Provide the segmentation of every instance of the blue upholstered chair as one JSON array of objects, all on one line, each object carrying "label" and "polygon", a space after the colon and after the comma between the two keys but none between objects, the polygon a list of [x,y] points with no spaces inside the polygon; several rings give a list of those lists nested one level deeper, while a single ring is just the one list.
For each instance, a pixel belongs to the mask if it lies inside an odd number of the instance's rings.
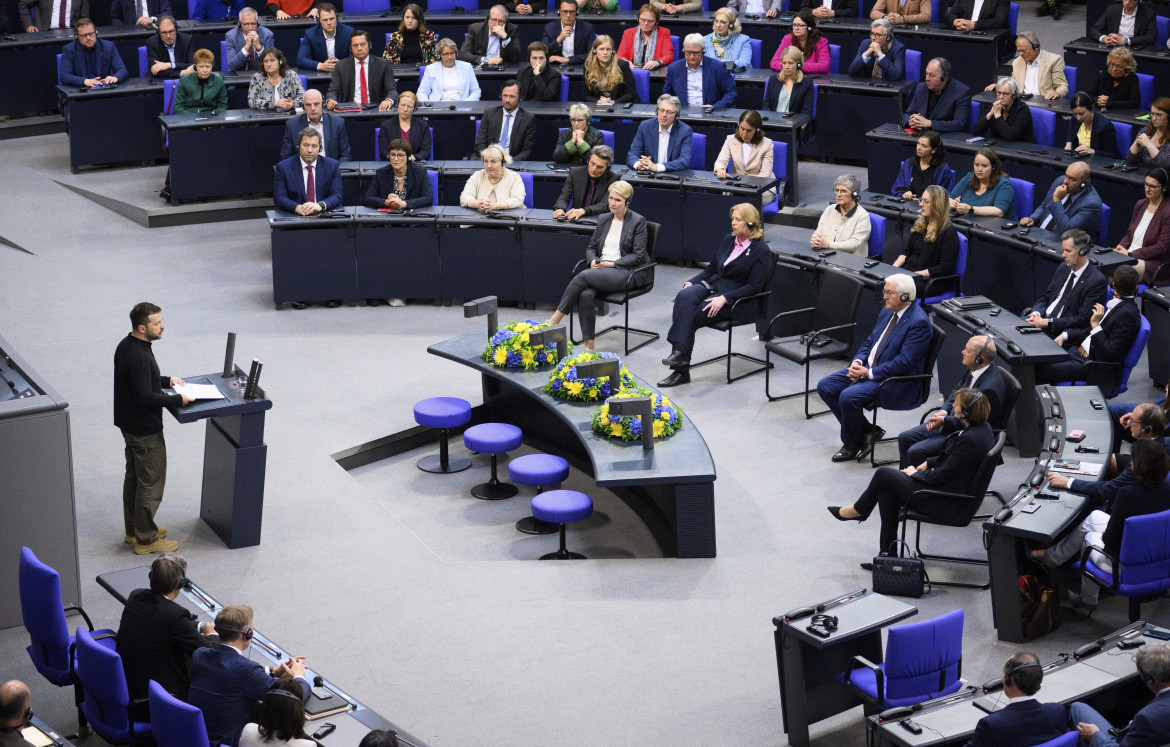
[{"label": "blue upholstered chair", "polygon": [[[773,142],[773,173],[781,180],[787,180],[787,143],[778,139]],[[778,189],[774,200],[762,206],[762,216],[777,215],[784,202],[784,189]]]},{"label": "blue upholstered chair", "polygon": [[1154,84],[1154,76],[1149,74],[1141,73],[1135,73],[1138,77],[1140,97],[1140,108],[1143,110],[1148,110],[1153,102]]},{"label": "blue upholstered chair", "polygon": [[[905,55],[905,71],[906,79],[917,83],[922,81],[922,54],[920,51],[907,49]],[[932,8],[936,7],[938,3],[932,3]]]},{"label": "blue upholstered chair", "polygon": [[615,132],[609,130],[597,129],[603,136],[603,143],[612,150],[615,148]]},{"label": "blue upholstered chair", "polygon": [[1103,246],[1108,246],[1107,241],[1111,213],[1111,209],[1107,204],[1102,203],[1099,215],[1099,220],[1097,242]]},{"label": "blue upholstered chair", "polygon": [[567,551],[566,544],[566,524],[587,519],[592,513],[594,503],[588,495],[576,491],[566,490],[554,490],[535,495],[531,503],[533,516],[542,521],[557,525],[559,529],[559,551],[541,556],[540,560],[557,559],[585,559],[584,555]]},{"label": "blue upholstered chair", "polygon": [[564,74],[560,74],[561,84],[559,98],[560,102],[568,102],[569,98],[569,77]]},{"label": "blue upholstered chair", "polygon": [[449,429],[461,426],[469,422],[471,418],[471,405],[463,399],[451,397],[434,397],[417,402],[414,407],[414,418],[419,425],[439,430],[439,454],[425,456],[418,461],[417,466],[424,471],[436,473],[449,473],[462,471],[471,467],[471,460],[464,457],[449,459],[448,448]]},{"label": "blue upholstered chair", "polygon": [[870,258],[880,258],[884,251],[884,247],[886,231],[886,218],[873,212],[868,212],[871,229],[867,246],[867,253]]},{"label": "blue upholstered chair", "polygon": [[959,248],[956,259],[955,270],[953,275],[933,277],[929,279],[924,290],[924,304],[930,304],[938,303],[961,295],[962,280],[965,273],[968,254],[968,237],[958,232]]},{"label": "blue upholstered chair", "polygon": [[150,680],[148,687],[148,696],[153,736],[159,747],[210,747],[204,719],[200,709],[179,700],[170,694],[154,680]]},{"label": "blue upholstered chair", "polygon": [[[1121,369],[1118,386],[1115,390],[1106,394],[1107,398],[1112,399],[1127,391],[1130,374],[1139,361],[1149,338],[1151,329],[1148,319],[1143,314],[1140,318],[1140,328],[1124,360],[1120,365]],[[1061,382],[1062,386],[1072,383],[1081,385],[1090,371],[1095,369],[1099,371],[1117,366],[1120,364],[1095,361],[1086,361],[1079,372],[1075,382]]]},{"label": "blue upholstered chair", "polygon": [[690,169],[700,171],[705,169],[706,157],[705,159],[707,135],[693,132],[692,137],[692,147]]},{"label": "blue upholstered chair", "polygon": [[431,184],[432,196],[432,207],[439,206],[439,171],[427,169],[427,174]]},{"label": "blue upholstered chair", "polygon": [[1076,87],[1078,75],[1078,67],[1066,65],[1064,69],[1067,83],[1068,85],[1068,98],[1071,99],[1079,89]]},{"label": "blue upholstered chair", "polygon": [[220,40],[220,47],[221,72],[230,72],[230,69],[227,52],[227,45],[226,40]]},{"label": "blue upholstered chair", "polygon": [[[540,453],[521,456],[509,462],[509,477],[515,483],[537,487],[537,496],[543,492],[545,487],[558,484],[567,479],[569,472],[568,462],[562,457]],[[539,519],[533,515],[520,520],[515,524],[518,530],[527,534],[550,534],[559,530],[556,524]]]},{"label": "blue upholstered chair", "polygon": [[637,96],[641,103],[650,103],[649,84],[649,71],[639,68],[632,68],[631,71],[634,81],[635,91]]},{"label": "blue upholstered chair", "polygon": [[1135,136],[1133,130],[1133,125],[1128,123],[1117,121],[1113,122],[1114,127],[1118,152],[1124,155],[1132,145]]},{"label": "blue upholstered chair", "polygon": [[80,606],[62,604],[60,576],[54,569],[41,562],[29,547],[22,547],[18,570],[18,584],[23,624],[30,637],[30,644],[26,649],[36,670],[51,683],[60,687],[73,686],[80,726],[85,727],[86,719],[81,707],[83,691],[75,672],[74,637],[70,635],[65,615],[66,610],[79,612],[95,639],[112,650],[115,644],[115,631],[108,629],[94,630],[91,620]]},{"label": "blue upholstered chair", "polygon": [[151,723],[145,715],[138,717],[146,698],[132,703],[129,697],[121,658],[118,653],[98,643],[84,627],[78,627],[76,635],[76,672],[84,690],[84,697],[81,708],[93,730],[106,741],[115,745],[133,744],[148,741],[151,736]]},{"label": "blue upholstered chair", "polygon": [[1029,215],[1033,212],[1034,198],[1034,184],[1028,181],[1014,177],[1009,177],[1013,188],[1015,210],[1018,217]]},{"label": "blue upholstered chair", "polygon": [[146,77],[149,71],[147,52],[147,46],[139,46],[137,50],[139,77]]},{"label": "blue upholstered chair", "polygon": [[1037,143],[1042,145],[1055,146],[1057,118],[1054,111],[1037,107],[1030,107],[1032,116],[1034,136]]},{"label": "blue upholstered chair", "polygon": [[756,39],[749,39],[749,41],[751,52],[751,67],[755,69],[761,68],[762,64],[762,40]]},{"label": "blue upholstered chair", "polygon": [[935,619],[889,628],[884,663],[875,664],[861,656],[854,656],[850,663],[856,666],[842,675],[847,686],[862,699],[869,712],[919,703],[956,692],[961,688],[963,609],[958,609]]},{"label": "blue upholstered chair", "polygon": [[830,56],[830,74],[838,74],[840,71],[840,64],[841,46],[839,45],[829,44]]},{"label": "blue upholstered chair", "polygon": [[511,424],[491,422],[473,426],[464,431],[464,445],[471,452],[491,455],[491,475],[489,481],[475,486],[470,491],[471,495],[483,500],[499,500],[513,497],[518,491],[515,485],[503,483],[498,479],[497,468],[498,463],[497,455],[515,450],[522,445],[523,437],[521,429]]},{"label": "blue upholstered chair", "polygon": [[673,50],[674,58],[676,60],[682,59],[680,55],[680,40],[678,35],[671,35],[671,42]]},{"label": "blue upholstered chair", "polygon": [[1155,46],[1160,48],[1165,46],[1168,38],[1170,38],[1170,18],[1163,16],[1155,16],[1157,32]]},{"label": "blue upholstered chair", "polygon": [[518,172],[525,189],[525,194],[523,203],[526,208],[533,209],[534,205],[534,179],[533,174],[526,172]]},{"label": "blue upholstered chair", "polygon": [[1115,557],[1110,556],[1113,573],[1103,572],[1093,561],[1090,555],[1092,548],[1086,547],[1076,567],[1081,570],[1083,575],[1112,593],[1129,598],[1129,617],[1131,622],[1139,620],[1141,604],[1159,596],[1170,588],[1170,511],[1126,518],[1119,554]]},{"label": "blue upholstered chair", "polygon": [[1078,744],[1079,732],[1072,731],[1035,747],[1074,747]]}]

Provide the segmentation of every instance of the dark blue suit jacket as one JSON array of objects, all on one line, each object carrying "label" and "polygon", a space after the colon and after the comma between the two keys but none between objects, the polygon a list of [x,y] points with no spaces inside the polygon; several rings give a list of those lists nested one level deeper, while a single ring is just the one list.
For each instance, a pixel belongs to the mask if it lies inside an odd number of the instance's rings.
[{"label": "dark blue suit jacket", "polygon": [[[665,171],[686,170],[691,168],[692,128],[680,120],[676,120],[670,132],[670,139],[665,167]],[[659,125],[656,118],[652,117],[640,123],[631,145],[627,158],[627,165],[633,168],[641,156],[646,155],[657,162],[659,143]]]},{"label": "dark blue suit jacket", "polygon": [[1053,201],[1053,195],[1057,187],[1063,184],[1064,176],[1060,175],[1053,182],[1044,199],[1036,208],[1031,217],[1038,227],[1045,219],[1049,213],[1053,216],[1046,229],[1054,233],[1061,234],[1070,229],[1077,228],[1085,231],[1092,236],[1096,236],[1101,213],[1102,200],[1092,185],[1070,198],[1063,204]]},{"label": "dark blue suit jacket", "polygon": [[[578,19],[574,27],[573,39],[574,43],[574,54],[569,59],[570,64],[583,64],[591,48],[595,35],[592,24],[582,20]],[[561,32],[562,25],[558,19],[544,25],[542,40],[548,48],[548,56],[562,56],[562,45],[557,40]]]},{"label": "dark blue suit jacket", "polygon": [[[793,114],[802,113],[812,117],[816,93],[816,89],[812,79],[806,76],[798,83],[794,83],[787,109]],[[763,108],[768,111],[772,112],[776,111],[779,99],[779,93],[783,86],[776,76],[772,76],[767,80]]]},{"label": "dark blue suit jacket", "polygon": [[[990,413],[988,421],[994,425],[998,423],[1007,399],[1007,387],[998,367],[992,364],[985,369],[976,382],[976,388],[987,397],[990,407]],[[963,427],[960,419],[950,414],[953,408],[955,393],[960,386],[956,386],[942,408],[947,414],[944,419],[941,434],[947,434],[959,430]]]},{"label": "dark blue suit jacket", "polygon": [[247,0],[232,0],[226,3],[221,0],[196,0],[196,5],[191,19],[197,20],[206,19],[210,20],[233,19],[237,18],[238,14],[245,6]]},{"label": "dark blue suit jacket", "polygon": [[[295,64],[297,68],[308,70],[316,70],[318,63],[326,61],[328,57],[326,40],[319,24],[305,30],[304,36],[300,44]],[[352,26],[338,22],[335,33],[335,57],[340,60],[350,56],[350,38],[354,30]]]},{"label": "dark blue suit jacket", "polygon": [[723,63],[713,58],[704,56],[702,60],[703,102],[692,102],[688,100],[686,60],[682,59],[672,62],[667,68],[663,93],[676,95],[684,106],[694,106],[711,105],[717,108],[728,108],[734,106],[736,95],[735,81]]},{"label": "dark blue suit jacket", "polygon": [[[1090,498],[1091,505],[1095,506],[1110,505],[1122,489],[1137,484],[1137,479],[1132,472],[1131,465],[1127,465],[1117,477],[1103,482],[1081,479],[1073,479],[1068,489],[1085,495]],[[1155,439],[1170,456],[1170,437],[1159,437]]]},{"label": "dark blue suit jacket", "polygon": [[[919,304],[913,301],[907,308],[887,340],[878,352],[877,358],[870,368],[873,381],[880,382],[887,377],[924,373],[923,369],[928,355],[933,333],[929,319]],[[892,384],[882,388],[881,404],[885,407],[895,409],[910,409],[919,404],[922,389],[921,382],[912,381]],[[883,307],[872,332],[852,358],[865,364],[871,349],[877,344],[890,320],[893,312]]]},{"label": "dark blue suit jacket", "polygon": [[1166,743],[1166,735],[1170,733],[1170,694],[1163,694],[1137,713],[1131,723],[1124,729],[1122,739],[1118,743],[1107,731],[1100,731],[1095,734],[1090,742],[1090,747],[1132,747],[1162,745]]},{"label": "dark blue suit jacket", "polygon": [[[890,50],[881,60],[875,62],[882,70],[883,80],[894,81],[902,81],[905,77],[905,58],[906,48],[899,40],[893,39]],[[862,42],[849,68],[849,75],[855,77],[872,78],[875,61],[867,61],[863,58],[871,43],[867,40]]]},{"label": "dark blue suit jacket", "polygon": [[[352,159],[345,122],[337,115],[323,111],[324,147],[326,156],[342,163],[348,162]],[[307,114],[302,114],[291,118],[287,121],[282,143],[280,158],[285,159],[297,153],[297,136],[301,130],[308,126],[308,119]]]},{"label": "dark blue suit jacket", "polygon": [[[1131,299],[1124,300],[1106,315],[1102,322],[1102,331],[1093,337],[1089,350],[1089,360],[1106,363],[1123,363],[1140,329],[1141,315],[1135,302]],[[1101,386],[1107,393],[1115,390],[1120,383],[1121,365],[1092,367],[1089,371],[1089,382]],[[1075,361],[1081,362],[1085,359],[1075,350],[1089,335],[1092,330],[1087,326],[1066,330],[1066,346]]]},{"label": "dark blue suit jacket", "polygon": [[[1055,337],[1066,330],[1074,328],[1088,328],[1093,306],[1098,303],[1106,304],[1106,281],[1103,274],[1090,262],[1072,288],[1064,310],[1065,316],[1051,319],[1047,332],[1050,336]],[[1070,268],[1062,262],[1045,291],[1022,316],[1027,316],[1031,309],[1043,316],[1047,316],[1045,310],[1060,293],[1069,276]]]},{"label": "dark blue suit jacket", "polygon": [[931,129],[941,132],[958,132],[967,131],[970,113],[971,91],[966,85],[952,78],[945,86],[933,111],[928,115],[927,111],[929,93],[925,82],[919,83],[915,88],[910,102],[902,121],[903,127],[909,127],[909,117],[916,112],[932,121]]},{"label": "dark blue suit jacket", "polygon": [[[725,265],[734,247],[734,234],[728,234],[722,240],[716,252],[714,259],[704,270],[689,281],[694,285],[705,281],[714,286],[714,293],[726,296],[728,303],[728,307],[738,299],[761,292],[768,281],[767,274],[771,266],[772,254],[769,246],[762,238],[751,240],[748,248],[733,261]],[[752,308],[750,312],[754,314],[756,309]]]},{"label": "dark blue suit jacket", "polygon": [[[113,25],[133,25],[137,20],[137,0],[114,0],[111,4],[110,17]],[[172,15],[171,6],[169,0],[147,0],[147,14],[154,19],[164,15]]]},{"label": "dark blue suit jacket", "polygon": [[984,717],[978,722],[973,736],[965,747],[1033,747],[1063,735],[1073,730],[1068,723],[1068,718],[1064,706],[1058,703],[1041,703],[1035,699],[1006,704],[1003,709]]},{"label": "dark blue suit jacket", "polygon": [[[226,646],[218,649],[202,648],[195,651],[192,657],[191,682],[188,702],[202,710],[209,740],[213,744],[237,745],[243,726],[256,720],[258,703],[276,680],[268,674],[260,663],[249,659],[233,648]],[[312,686],[305,680],[298,677],[307,700]]]},{"label": "dark blue suit jacket", "polygon": [[[274,202],[277,208],[289,212],[295,212],[296,207],[306,202],[304,179],[302,175],[299,154],[281,161],[275,166],[274,191]],[[342,183],[338,161],[328,157],[318,157],[314,171],[315,196],[318,202],[324,202],[328,211],[342,206]]]},{"label": "dark blue suit jacket", "polygon": [[[63,85],[83,86],[86,78],[82,55],[86,54],[79,41],[74,40],[64,47],[60,63],[61,81]],[[98,62],[98,70],[93,77],[104,77],[112,74],[121,82],[127,80],[128,72],[114,44],[99,38],[96,43],[96,51]]]}]

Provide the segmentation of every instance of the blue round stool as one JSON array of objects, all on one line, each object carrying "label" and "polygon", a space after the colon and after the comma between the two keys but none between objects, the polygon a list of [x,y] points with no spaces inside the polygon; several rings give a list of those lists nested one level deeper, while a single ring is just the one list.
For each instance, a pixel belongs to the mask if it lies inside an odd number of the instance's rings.
[{"label": "blue round stool", "polygon": [[471,405],[463,399],[449,397],[436,397],[423,400],[414,405],[414,418],[419,425],[439,429],[439,454],[426,456],[420,459],[416,464],[421,470],[434,473],[453,473],[468,469],[471,465],[471,459],[463,457],[449,460],[448,453],[448,437],[450,428],[460,426],[470,421],[471,415]]},{"label": "blue round stool", "polygon": [[491,454],[491,476],[489,481],[475,486],[470,491],[472,496],[485,500],[498,500],[513,497],[519,491],[515,485],[500,482],[497,476],[497,455],[517,449],[522,444],[523,436],[521,429],[513,425],[502,423],[484,423],[469,428],[463,433],[464,445],[470,452]]},{"label": "blue round stool", "polygon": [[[547,454],[532,454],[518,457],[508,464],[510,478],[516,483],[537,487],[537,495],[542,494],[543,486],[557,484],[567,479],[569,471],[568,462],[563,458]],[[558,529],[556,524],[544,521],[534,516],[530,516],[516,522],[516,529],[528,534],[552,534]]]},{"label": "blue round stool", "polygon": [[540,560],[551,559],[585,559],[584,555],[567,551],[566,546],[566,524],[586,519],[592,514],[593,502],[589,496],[576,491],[566,490],[553,490],[537,494],[532,500],[532,513],[536,518],[559,526],[560,544],[558,551],[541,556]]}]

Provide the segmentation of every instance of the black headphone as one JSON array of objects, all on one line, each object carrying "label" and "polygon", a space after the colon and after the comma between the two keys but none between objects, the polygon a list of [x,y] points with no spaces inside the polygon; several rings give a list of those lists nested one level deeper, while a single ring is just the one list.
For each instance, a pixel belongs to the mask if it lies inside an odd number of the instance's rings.
[{"label": "black headphone", "polygon": [[1138,663],[1137,668],[1141,680],[1151,691],[1155,686],[1157,682],[1156,678],[1144,672]]},{"label": "black headphone", "polygon": [[810,622],[810,626],[815,627],[821,627],[825,631],[829,633],[834,632],[838,629],[838,617],[830,615],[818,614],[813,616]]},{"label": "black headphone", "polygon": [[[970,413],[970,408],[977,402],[984,398],[984,394],[981,390],[977,390],[976,396],[971,399],[971,401],[961,408],[960,413],[961,418],[969,422],[971,418]],[[1016,671],[1014,670],[1020,668],[1024,665],[1021,665],[1010,671]]]},{"label": "black headphone", "polygon": [[33,716],[33,711],[31,704],[26,706],[23,716],[23,721],[19,724],[12,726],[6,726],[0,727],[0,733],[12,733],[17,732],[29,724]]},{"label": "black headphone", "polygon": [[746,221],[746,225],[749,229],[753,229],[756,227],[756,223],[751,221]]},{"label": "black headphone", "polygon": [[977,364],[982,365],[985,363],[983,356],[991,342],[990,337],[985,336],[985,341],[976,354],[974,359]]},{"label": "black headphone", "polygon": [[1024,39],[1028,43],[1032,50],[1036,51],[1040,50],[1040,46],[1038,42],[1033,41],[1023,34],[1019,34],[1015,39]]},{"label": "black headphone", "polygon": [[188,589],[192,583],[185,577],[185,570],[180,562],[170,553],[162,553],[152,564],[151,569],[148,573],[148,581],[152,580],[153,568],[159,563],[165,561],[178,566],[183,575],[179,580],[177,588]]},{"label": "black headphone", "polygon": [[217,631],[226,631],[236,633],[242,636],[246,641],[250,641],[253,639],[254,633],[253,629],[249,627],[246,631],[233,627],[222,624],[218,624],[216,627]]},{"label": "black headphone", "polygon": [[1150,423],[1151,419],[1156,407],[1152,407],[1146,411],[1138,421],[1141,427],[1139,432],[1144,435],[1148,435],[1153,432]]},{"label": "black headphone", "polygon": [[1005,686],[1014,686],[1014,680],[1013,676],[1015,672],[1027,668],[1042,668],[1042,665],[1036,661],[1031,661],[1015,665],[1004,674],[1004,682]]},{"label": "black headphone", "polygon": [[1077,251],[1079,256],[1087,256],[1090,252],[1092,247],[1092,243],[1091,239],[1085,242],[1083,246],[1078,247]]},{"label": "black headphone", "polygon": [[1148,175],[1154,178],[1160,182],[1162,186],[1161,188],[1163,197],[1170,196],[1170,172],[1169,174],[1165,168],[1158,167],[1151,170]]},{"label": "black headphone", "polygon": [[266,694],[273,694],[294,699],[299,703],[303,703],[302,699],[297,697],[295,694],[286,690],[278,688],[269,689]]}]

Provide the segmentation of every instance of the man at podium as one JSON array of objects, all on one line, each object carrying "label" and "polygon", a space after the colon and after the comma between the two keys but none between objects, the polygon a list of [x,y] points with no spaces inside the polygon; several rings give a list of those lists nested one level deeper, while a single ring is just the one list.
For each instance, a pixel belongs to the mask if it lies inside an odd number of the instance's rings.
[{"label": "man at podium", "polygon": [[162,499],[166,473],[166,449],[163,435],[162,408],[185,405],[194,400],[183,394],[164,394],[163,388],[185,384],[179,377],[163,377],[153,354],[152,342],[160,339],[165,328],[159,306],[144,301],[131,309],[132,332],[117,345],[114,361],[114,423],[122,432],[125,443],[126,470],[123,491],[125,542],[134,545],[134,553],[141,555],[176,551],[179,544],[166,538],[166,529],[157,527],[154,518]]}]

